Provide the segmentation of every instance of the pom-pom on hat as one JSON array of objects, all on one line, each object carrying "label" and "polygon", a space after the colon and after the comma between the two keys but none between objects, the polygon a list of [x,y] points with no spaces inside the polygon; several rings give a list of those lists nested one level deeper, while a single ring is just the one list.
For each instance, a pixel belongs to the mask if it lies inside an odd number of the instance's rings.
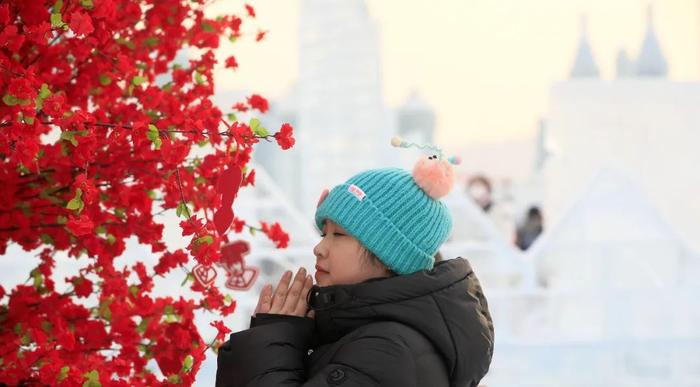
[{"label": "pom-pom on hat", "polygon": [[[368,170],[357,174],[344,183],[322,193],[316,210],[315,219],[316,226],[322,230],[325,219],[331,219],[356,238],[360,243],[377,256],[380,261],[397,274],[408,274],[433,267],[435,253],[448,237],[452,227],[452,219],[446,206],[438,199],[448,193],[454,182],[454,175],[450,161],[441,160],[441,156],[434,155],[420,159],[412,172],[397,168],[388,168]],[[391,145],[400,146],[403,140],[394,137]]]}]

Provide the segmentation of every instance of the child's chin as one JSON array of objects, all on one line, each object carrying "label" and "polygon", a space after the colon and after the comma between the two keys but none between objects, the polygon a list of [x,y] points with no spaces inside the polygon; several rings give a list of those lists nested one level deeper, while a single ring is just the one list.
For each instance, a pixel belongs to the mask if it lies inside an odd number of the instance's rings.
[{"label": "child's chin", "polygon": [[321,271],[317,271],[314,275],[315,281],[316,281],[316,285],[321,286],[327,286],[331,285],[329,275],[329,273]]}]

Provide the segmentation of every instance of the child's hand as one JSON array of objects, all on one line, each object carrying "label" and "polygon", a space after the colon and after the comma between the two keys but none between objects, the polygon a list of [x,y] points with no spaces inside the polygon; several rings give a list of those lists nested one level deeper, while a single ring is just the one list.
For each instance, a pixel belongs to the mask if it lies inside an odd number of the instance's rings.
[{"label": "child's hand", "polygon": [[302,267],[298,271],[290,288],[290,282],[292,275],[292,271],[286,271],[283,275],[273,295],[272,286],[269,284],[264,287],[260,295],[254,314],[260,313],[279,314],[305,317],[308,309],[307,296],[309,291],[313,284],[312,277],[306,274],[306,270]]}]

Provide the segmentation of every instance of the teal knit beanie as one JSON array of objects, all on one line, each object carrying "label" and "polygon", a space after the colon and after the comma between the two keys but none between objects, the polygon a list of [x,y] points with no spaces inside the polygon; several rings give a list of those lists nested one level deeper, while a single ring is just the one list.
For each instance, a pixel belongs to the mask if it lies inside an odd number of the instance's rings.
[{"label": "teal knit beanie", "polygon": [[419,186],[411,173],[400,168],[384,168],[365,171],[355,175],[346,182],[333,188],[320,202],[315,214],[315,225],[322,231],[324,219],[330,219],[341,226],[369,250],[376,255],[383,264],[397,274],[408,274],[433,267],[435,253],[447,238],[452,228],[452,221],[447,207],[440,201],[429,195]]}]

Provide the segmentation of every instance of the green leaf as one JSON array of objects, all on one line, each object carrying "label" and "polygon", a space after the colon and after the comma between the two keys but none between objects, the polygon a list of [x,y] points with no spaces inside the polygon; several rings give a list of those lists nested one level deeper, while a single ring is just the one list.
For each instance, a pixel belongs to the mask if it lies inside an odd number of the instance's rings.
[{"label": "green leaf", "polygon": [[111,321],[111,310],[109,307],[110,303],[111,305],[111,300],[107,299],[105,300],[104,300],[100,303],[98,311],[98,315],[102,317],[108,321]]},{"label": "green leaf", "polygon": [[227,294],[224,299],[224,301],[226,305],[230,305],[233,300],[231,296],[228,294]]},{"label": "green leaf", "polygon": [[83,387],[101,387],[101,385],[99,381],[99,374],[97,370],[93,370],[89,372],[82,375],[87,379],[83,384]]},{"label": "green leaf", "polygon": [[52,9],[52,13],[60,13],[62,9],[63,5],[63,0],[57,0],[53,6]]},{"label": "green leaf", "polygon": [[30,116],[31,117],[23,117],[23,121],[28,124],[30,125],[34,123],[35,118]]},{"label": "green leaf", "polygon": [[61,368],[59,373],[57,376],[57,382],[60,382],[64,380],[67,376],[70,369],[70,367],[66,365]]},{"label": "green leaf", "polygon": [[249,233],[253,236],[255,236],[256,232],[256,229],[252,227],[249,227]]},{"label": "green leaf", "polygon": [[40,233],[40,238],[42,242],[42,243],[52,245],[54,244],[54,240],[53,239],[50,235],[43,233],[41,235]]},{"label": "green leaf", "polygon": [[121,38],[117,38],[116,41],[119,45],[120,44],[124,45],[131,50],[133,50],[135,49],[135,45],[133,42],[120,37]]},{"label": "green leaf", "polygon": [[159,40],[158,38],[153,36],[149,36],[144,40],[144,44],[148,47],[152,47],[151,48],[156,46],[159,44]]},{"label": "green leaf", "polygon": [[61,225],[66,223],[67,221],[67,217],[58,215],[56,220],[57,224]]},{"label": "green leaf", "polygon": [[192,367],[193,363],[193,357],[192,355],[188,355],[184,360],[183,362],[182,371],[186,373],[190,371]]},{"label": "green leaf", "polygon": [[33,285],[37,290],[42,287],[43,281],[43,277],[39,270],[35,269],[31,271],[31,275],[33,279]]},{"label": "green leaf", "polygon": [[196,83],[200,85],[206,82],[206,78],[203,74],[199,72],[195,72],[195,79]]},{"label": "green leaf", "polygon": [[181,286],[181,287],[185,285],[188,281],[191,282],[193,282],[195,278],[191,273],[188,273],[184,280],[182,281]]},{"label": "green leaf", "polygon": [[135,297],[138,293],[139,290],[137,286],[135,285],[130,285],[129,288],[129,292]]},{"label": "green leaf", "polygon": [[8,106],[14,106],[18,104],[19,103],[19,99],[15,96],[9,94],[5,94],[3,97],[3,102]]},{"label": "green leaf", "polygon": [[115,216],[116,216],[121,219],[125,219],[126,217],[125,213],[125,209],[123,208],[115,208]]},{"label": "green leaf", "polygon": [[238,119],[237,118],[235,114],[234,113],[230,113],[226,115],[228,116],[227,117],[229,121],[234,122]]},{"label": "green leaf", "polygon": [[99,81],[102,86],[107,86],[111,84],[112,82],[111,76],[110,78],[109,75],[105,74],[100,74],[99,77]]},{"label": "green leaf", "polygon": [[78,142],[76,138],[75,137],[75,132],[73,131],[63,131],[59,137],[63,140],[69,141],[73,146],[77,146]]},{"label": "green leaf", "polygon": [[167,382],[173,384],[180,384],[182,381],[181,376],[177,374],[173,374],[168,377]]},{"label": "green leaf", "polygon": [[160,150],[162,143],[162,141],[160,137],[160,133],[158,129],[155,125],[149,123],[148,128],[147,137],[154,145],[156,150]]},{"label": "green leaf", "polygon": [[35,100],[36,109],[41,110],[43,107],[43,101],[47,98],[52,95],[51,91],[49,90],[48,85],[44,83],[41,87]]},{"label": "green leaf", "polygon": [[95,233],[98,234],[104,234],[106,233],[106,229],[104,225],[100,225],[95,228]]},{"label": "green leaf", "polygon": [[137,327],[137,330],[140,334],[144,335],[142,334],[146,331],[149,321],[152,319],[148,318],[143,318]]},{"label": "green leaf", "polygon": [[93,1],[91,0],[81,0],[81,5],[85,8],[91,10],[94,6]]},{"label": "green leaf", "polygon": [[196,239],[195,243],[200,244],[204,244],[204,243],[208,244],[212,244],[213,242],[213,237],[210,235],[206,235]]},{"label": "green leaf", "polygon": [[40,98],[44,99],[52,95],[51,91],[49,89],[47,84],[45,83],[44,82],[41,86],[41,87],[38,94]]},{"label": "green leaf", "polygon": [[205,22],[202,22],[201,25],[202,30],[205,32],[210,32],[208,33],[215,32],[215,28],[209,23]]},{"label": "green leaf", "polygon": [[41,327],[46,333],[50,333],[53,326],[50,322],[46,321],[42,321],[41,326]]},{"label": "green leaf", "polygon": [[184,202],[180,202],[176,210],[176,214],[178,217],[182,216],[186,218],[188,218],[189,211],[186,204]]},{"label": "green leaf", "polygon": [[116,239],[114,235],[113,234],[109,234],[106,236],[106,240],[109,245],[113,245],[115,243]]},{"label": "green leaf", "polygon": [[147,81],[147,78],[142,76],[136,76],[132,78],[132,84],[136,86],[138,86]]},{"label": "green leaf", "polygon": [[77,188],[76,191],[75,197],[69,201],[66,207],[67,209],[72,210],[77,210],[79,214],[80,213],[84,207],[84,204],[81,198],[81,196],[82,192],[80,188]]},{"label": "green leaf", "polygon": [[59,28],[64,26],[66,24],[62,21],[62,17],[60,13],[52,13],[50,17],[50,19],[52,27],[54,27]]},{"label": "green leaf", "polygon": [[261,124],[260,120],[256,118],[251,118],[249,125],[254,134],[265,137],[269,135],[269,133],[266,128],[262,127]]}]

